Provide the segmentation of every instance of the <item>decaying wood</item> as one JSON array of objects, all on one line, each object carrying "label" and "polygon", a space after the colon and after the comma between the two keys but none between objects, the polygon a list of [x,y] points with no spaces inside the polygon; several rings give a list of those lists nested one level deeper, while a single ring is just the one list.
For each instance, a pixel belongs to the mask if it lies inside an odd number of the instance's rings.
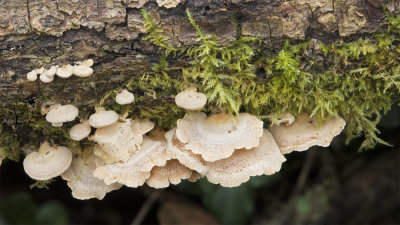
[{"label": "decaying wood", "polygon": [[[271,51],[286,40],[296,41],[315,39],[330,42],[342,39],[351,39],[385,30],[385,16],[382,5],[386,5],[388,12],[400,13],[400,3],[395,0],[270,0],[215,0],[185,0],[175,8],[168,9],[158,6],[156,1],[144,0],[0,0],[0,105],[4,107],[18,101],[35,103],[35,100],[44,97],[62,103],[67,102],[79,106],[96,102],[106,91],[118,86],[132,76],[140,76],[150,71],[151,65],[159,59],[157,49],[148,42],[143,40],[144,36],[143,20],[139,8],[144,6],[161,24],[170,43],[176,46],[191,45],[195,43],[195,32],[186,17],[185,9],[189,9],[193,16],[205,33],[214,34],[222,45],[235,41],[240,28],[242,35],[255,36],[262,38],[265,51]],[[61,79],[57,77],[53,83],[46,84],[39,81],[27,82],[25,74],[35,68],[67,64],[90,58],[94,60],[94,76],[85,79],[77,78]]]}]

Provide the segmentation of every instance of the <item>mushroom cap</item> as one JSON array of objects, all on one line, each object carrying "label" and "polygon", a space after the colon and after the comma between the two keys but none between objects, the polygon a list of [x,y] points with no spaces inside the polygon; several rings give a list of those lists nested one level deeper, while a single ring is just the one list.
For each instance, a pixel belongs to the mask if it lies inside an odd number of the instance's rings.
[{"label": "mushroom cap", "polygon": [[32,81],[36,81],[38,77],[36,72],[37,71],[33,70],[27,73],[27,80]]},{"label": "mushroom cap", "polygon": [[119,116],[115,111],[109,110],[106,111],[103,107],[99,107],[97,108],[96,109],[96,113],[91,115],[89,118],[89,123],[92,127],[97,128],[101,128],[109,126],[117,122],[119,117]]},{"label": "mushroom cap", "polygon": [[154,167],[151,171],[151,175],[150,176],[146,181],[146,182],[150,187],[157,188],[165,188],[169,186],[171,184],[175,184],[175,185],[180,183],[182,179],[186,179],[190,178],[192,174],[192,170],[189,169],[181,164],[180,164],[178,160],[172,159],[167,162],[166,164],[167,165]]},{"label": "mushroom cap", "polygon": [[292,125],[294,123],[295,119],[294,115],[288,112],[284,112],[278,115],[277,113],[273,113],[269,115],[270,120],[272,124],[273,125],[282,126],[280,125],[288,126]]},{"label": "mushroom cap", "polygon": [[32,70],[38,74],[43,74],[41,73],[45,72],[45,68],[43,67],[39,68]]},{"label": "mushroom cap", "polygon": [[95,158],[90,147],[85,147],[82,155],[77,155],[73,158],[71,166],[61,176],[64,180],[68,181],[67,184],[72,191],[72,195],[74,198],[83,200],[85,199],[96,198],[100,200],[105,197],[106,193],[119,189],[122,185],[117,183],[106,185],[103,180],[97,178],[93,176],[93,173],[96,168],[95,162]]},{"label": "mushroom cap", "polygon": [[162,7],[169,8],[174,8],[179,4],[184,1],[186,0],[157,0],[157,4],[161,7],[164,6]]},{"label": "mushroom cap", "polygon": [[302,151],[306,150],[310,147],[316,145],[325,147],[329,146],[330,143],[334,137],[341,133],[346,124],[343,118],[339,117],[326,121],[322,124],[318,124],[318,120],[314,117],[310,118],[308,114],[303,114],[296,116],[295,122],[290,126],[277,126],[275,125],[269,128],[277,143],[283,155],[294,151]]},{"label": "mushroom cap", "polygon": [[72,65],[68,64],[66,65],[64,65],[58,68],[56,72],[56,75],[60,77],[61,78],[68,78],[72,76],[74,71],[74,67]]},{"label": "mushroom cap", "polygon": [[259,146],[249,150],[242,149],[238,150],[229,158],[213,162],[207,162],[208,169],[209,169],[205,175],[210,182],[216,184],[226,187],[233,187],[238,186],[242,183],[248,181],[251,176],[258,176],[263,174],[270,175],[280,170],[282,163],[286,160],[280,151],[272,135],[268,130],[264,129],[263,137],[261,137]]},{"label": "mushroom cap", "polygon": [[82,65],[90,67],[92,66],[94,62],[93,59],[89,59],[87,60],[86,60],[80,63],[80,65]]},{"label": "mushroom cap", "polygon": [[45,71],[41,74],[43,75],[43,74],[48,77],[54,77],[54,75],[55,75],[58,68],[58,66],[52,66],[49,68],[50,69]]},{"label": "mushroom cap", "polygon": [[69,104],[67,105],[56,105],[50,109],[51,110],[47,113],[46,118],[47,121],[53,124],[57,124],[67,122],[72,121],[78,116],[79,110],[74,106]]},{"label": "mushroom cap", "polygon": [[110,164],[106,164],[99,158],[96,159],[97,168],[94,172],[94,176],[100,179],[103,179],[106,184],[109,184],[117,182],[125,185],[129,187],[137,187],[143,185],[146,180],[150,177],[150,172],[154,166],[161,166],[165,165],[170,158],[166,153],[166,142],[154,141],[148,137],[144,137],[140,150],[130,156],[129,160],[125,162],[118,162]]},{"label": "mushroom cap", "polygon": [[88,77],[93,74],[93,69],[91,67],[84,65],[80,64],[82,65],[75,65],[73,69],[73,74],[79,77],[86,78],[84,77]]},{"label": "mushroom cap", "polygon": [[84,122],[74,125],[70,130],[70,136],[72,140],[79,141],[85,138],[89,135],[91,131],[91,127],[88,121],[84,121]]},{"label": "mushroom cap", "polygon": [[198,172],[202,174],[206,173],[208,169],[206,163],[203,158],[199,155],[195,154],[185,147],[185,145],[179,141],[179,140],[176,136],[176,128],[174,128],[166,132],[165,136],[167,140],[167,152],[168,156],[174,159],[178,159],[180,163],[189,168]]},{"label": "mushroom cap", "polygon": [[176,95],[175,100],[176,105],[180,107],[181,108],[188,110],[198,110],[203,108],[207,102],[207,97],[205,94],[197,92],[195,88],[191,87]]},{"label": "mushroom cap", "polygon": [[130,92],[124,89],[124,90],[121,91],[116,97],[116,102],[120,105],[124,105],[132,103],[134,100],[134,95]]},{"label": "mushroom cap", "polygon": [[52,147],[45,141],[40,147],[38,152],[33,152],[26,156],[23,162],[23,166],[25,171],[32,179],[39,180],[48,180],[55,177],[60,175],[69,168],[72,160],[72,153],[70,149],[66,147],[60,146],[56,146]]},{"label": "mushroom cap", "polygon": [[54,76],[48,76],[47,77],[46,72],[43,73],[39,76],[40,80],[44,83],[49,83],[53,81],[54,80]]},{"label": "mushroom cap", "polygon": [[180,141],[185,144],[185,149],[190,149],[193,153],[201,155],[204,160],[211,162],[230,157],[236,149],[242,149],[240,148],[250,149],[259,145],[259,140],[263,133],[263,122],[253,115],[246,113],[240,113],[238,118],[234,118],[227,114],[215,114],[207,118],[206,114],[199,112],[186,114],[184,118],[177,121],[177,126],[176,135]]},{"label": "mushroom cap", "polygon": [[123,122],[118,122],[109,126],[102,128],[97,129],[94,135],[89,139],[98,143],[100,147],[96,149],[95,154],[100,157],[101,157],[104,162],[108,163],[112,163],[120,161],[124,162],[130,159],[131,154],[137,152],[143,140],[143,135],[149,130],[147,129],[141,129],[141,126],[145,126],[147,128],[148,124],[147,121],[144,121],[127,119]]}]

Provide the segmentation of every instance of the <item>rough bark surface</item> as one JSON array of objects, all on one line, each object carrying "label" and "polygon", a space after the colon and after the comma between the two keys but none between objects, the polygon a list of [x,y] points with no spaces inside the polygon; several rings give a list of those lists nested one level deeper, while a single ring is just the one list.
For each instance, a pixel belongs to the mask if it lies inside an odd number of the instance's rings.
[{"label": "rough bark surface", "polygon": [[[156,1],[146,0],[0,0],[0,104],[3,108],[18,101],[34,103],[36,99],[43,98],[62,103],[70,103],[79,106],[96,102],[108,90],[121,84],[132,76],[140,76],[151,71],[151,65],[159,59],[157,49],[144,39],[142,20],[139,8],[144,7],[160,22],[170,43],[176,46],[191,45],[195,43],[195,32],[186,17],[185,9],[189,9],[200,27],[208,34],[215,34],[219,43],[226,44],[233,42],[241,29],[242,35],[262,37],[264,50],[272,52],[286,40],[296,41],[316,39],[326,42],[336,41],[342,39],[351,39],[385,30],[383,4],[389,12],[400,13],[400,3],[395,0],[257,0],[253,1],[245,0],[186,0],[174,8],[159,7]],[[94,75],[88,78],[75,78],[61,79],[57,77],[52,83],[46,84],[39,81],[33,82],[26,81],[26,73],[36,68],[67,64],[90,58],[94,60]]]}]

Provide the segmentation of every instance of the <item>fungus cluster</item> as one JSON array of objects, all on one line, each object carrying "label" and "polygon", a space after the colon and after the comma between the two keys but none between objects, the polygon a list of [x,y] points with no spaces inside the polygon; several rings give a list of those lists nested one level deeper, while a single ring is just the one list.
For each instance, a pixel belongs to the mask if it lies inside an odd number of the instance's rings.
[{"label": "fungus cluster", "polygon": [[[172,184],[177,184],[186,179],[193,182],[205,176],[212,183],[227,187],[235,187],[249,180],[251,176],[270,175],[278,172],[286,158],[282,155],[295,151],[303,151],[314,145],[328,146],[334,136],[338,135],[346,124],[342,118],[335,118],[320,124],[316,119],[304,114],[294,117],[291,113],[269,114],[272,126],[268,129],[263,128],[263,121],[248,113],[241,113],[235,116],[224,113],[214,113],[207,115],[200,111],[207,102],[207,97],[192,87],[176,95],[175,101],[178,106],[188,110],[187,114],[177,121],[177,126],[166,132],[158,128],[154,129],[154,123],[148,120],[127,118],[128,114],[120,116],[114,111],[98,107],[93,115],[70,128],[70,138],[78,142],[86,137],[96,145],[86,146],[82,152],[73,156],[71,149],[61,146],[51,146],[48,142],[44,142],[37,152],[29,152],[24,161],[24,169],[31,178],[38,180],[47,180],[61,175],[71,189],[73,197],[80,199],[96,198],[101,199],[110,191],[119,189],[123,185],[130,187],[137,187],[146,184],[155,188],[164,188]],[[73,121],[78,115],[78,109],[71,105],[63,105],[55,104],[45,111],[47,120],[54,126],[60,126],[65,122]],[[118,104],[130,104],[134,99],[133,94],[123,89],[116,97]],[[96,129],[90,137],[92,128]]]},{"label": "fungus cluster", "polygon": [[94,64],[92,59],[89,59],[82,62],[76,62],[74,66],[68,64],[61,66],[57,65],[51,66],[48,70],[43,67],[36,69],[33,70],[27,73],[27,80],[32,81],[36,81],[39,74],[39,79],[44,83],[49,83],[53,81],[55,75],[59,76],[61,78],[68,78],[72,76],[73,75],[75,75],[79,77],[86,77],[90,76],[93,72],[93,69],[90,67]]}]

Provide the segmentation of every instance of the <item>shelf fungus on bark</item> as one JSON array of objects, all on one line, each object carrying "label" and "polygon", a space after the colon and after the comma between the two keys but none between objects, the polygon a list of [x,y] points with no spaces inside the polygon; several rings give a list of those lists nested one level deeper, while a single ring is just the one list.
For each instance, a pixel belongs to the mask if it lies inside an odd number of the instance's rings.
[{"label": "shelf fungus on bark", "polygon": [[176,136],[176,128],[174,128],[166,132],[165,136],[167,140],[167,153],[171,158],[180,160],[178,161],[185,166],[202,174],[206,173],[208,169],[205,161],[201,156],[193,153],[193,152],[186,148],[184,144],[180,142],[178,138]]},{"label": "shelf fungus on bark", "polygon": [[36,81],[38,77],[38,74],[40,74],[44,72],[46,70],[42,67],[40,68],[38,68],[31,71],[27,73],[27,80],[32,81]]},{"label": "shelf fungus on bark", "polygon": [[288,112],[283,112],[279,114],[275,113],[273,113],[268,116],[270,120],[272,125],[281,126],[281,125],[285,126],[289,126],[293,124],[295,120],[295,119],[294,115]]},{"label": "shelf fungus on bark", "polygon": [[89,123],[92,127],[97,128],[103,128],[111,125],[117,122],[119,117],[119,116],[115,111],[109,110],[105,110],[105,108],[103,107],[96,107],[96,112],[89,117]]},{"label": "shelf fungus on bark", "polygon": [[46,116],[46,120],[51,123],[52,123],[52,126],[57,127],[58,127],[62,126],[64,122],[69,122],[75,120],[75,119],[78,115],[79,111],[75,106],[69,104],[67,105],[63,105],[57,104],[52,106],[51,106],[49,111]]},{"label": "shelf fungus on bark", "polygon": [[206,177],[211,183],[220,184],[226,187],[231,187],[238,186],[242,183],[246,182],[251,176],[256,176],[264,174],[270,175],[280,170],[281,165],[286,160],[281,153],[277,144],[268,130],[263,129],[263,134],[260,140],[259,146],[249,149],[238,149],[228,158],[210,162],[204,161],[201,156],[193,153],[190,150],[186,149],[184,144],[180,142],[174,135],[176,129],[172,129],[165,134],[168,142],[167,149],[167,153],[173,158],[178,159],[180,163]]},{"label": "shelf fungus on bark", "polygon": [[190,87],[176,95],[175,100],[176,105],[180,107],[181,108],[188,110],[199,110],[203,108],[206,105],[207,101],[207,97],[205,94],[197,92],[195,87]]},{"label": "shelf fungus on bark", "polygon": [[82,62],[77,62],[75,66],[73,68],[73,74],[79,77],[83,78],[88,77],[93,74],[93,70],[91,67],[93,64],[93,60],[91,59],[89,59]]},{"label": "shelf fungus on bark", "polygon": [[131,155],[129,159],[125,162],[118,162],[110,164],[107,164],[99,158],[96,159],[96,163],[97,167],[94,172],[94,176],[100,179],[103,179],[106,184],[111,184],[116,182],[120,183],[129,187],[137,187],[143,185],[150,176],[150,171],[156,166],[164,166],[170,158],[166,153],[166,143],[159,141],[155,141],[148,137],[145,137],[142,144],[137,152]]},{"label": "shelf fungus on bark", "polygon": [[72,76],[74,71],[74,67],[72,65],[68,64],[67,64],[65,65],[64,65],[58,68],[56,72],[57,73],[55,74],[61,78],[68,78]]},{"label": "shelf fungus on bark", "polygon": [[74,125],[70,130],[70,137],[72,140],[79,141],[85,138],[89,135],[91,131],[91,127],[88,121],[84,121],[84,122]]},{"label": "shelf fungus on bark", "polygon": [[96,198],[100,200],[104,198],[107,193],[114,190],[118,190],[122,185],[118,183],[114,183],[109,185],[105,184],[103,180],[94,177],[93,173],[96,168],[95,161],[95,157],[93,154],[91,147],[85,147],[83,153],[80,155],[75,155],[73,159],[70,167],[60,176],[66,181],[72,192],[72,196],[77,199],[85,200],[86,199]]},{"label": "shelf fungus on bark", "polygon": [[233,117],[227,114],[214,114],[207,118],[206,114],[199,112],[186,114],[183,119],[178,119],[176,134],[180,142],[185,143],[185,148],[190,149],[193,153],[201,155],[204,160],[211,162],[230,157],[236,149],[242,149],[240,148],[250,149],[259,145],[259,140],[263,132],[263,122],[253,115],[246,113],[240,113],[238,117]]},{"label": "shelf fungus on bark", "polygon": [[152,129],[153,129],[154,125],[152,122],[145,120],[135,120],[127,119],[123,122],[118,122],[106,127],[97,129],[94,135],[89,138],[91,140],[98,143],[99,147],[95,149],[95,155],[102,158],[105,163],[113,163],[121,161],[125,162],[130,159],[131,154],[137,152],[143,140],[143,135]]},{"label": "shelf fungus on bark", "polygon": [[325,147],[329,146],[331,142],[334,137],[341,133],[346,124],[345,120],[340,117],[331,119],[320,124],[318,122],[317,118],[315,117],[310,118],[308,114],[303,114],[296,116],[295,122],[290,126],[277,126],[275,125],[269,128],[277,143],[283,155],[294,151],[306,151],[309,147],[317,145]]},{"label": "shelf fungus on bark", "polygon": [[253,176],[266,175],[270,175],[278,172],[281,168],[282,163],[287,161],[281,153],[278,146],[270,132],[264,128],[264,133],[260,140],[260,146],[248,150],[242,149],[235,151],[231,157],[207,164],[208,170],[206,174],[205,174],[207,178],[211,183],[218,184],[225,187],[234,187],[248,181]]},{"label": "shelf fungus on bark", "polygon": [[50,146],[48,142],[43,142],[40,147],[38,152],[33,152],[26,156],[23,162],[23,166],[25,171],[32,179],[44,181],[56,177],[60,175],[68,169],[71,164],[72,158],[72,153],[70,149],[66,147],[60,146]]},{"label": "shelf fungus on bark", "polygon": [[120,105],[124,105],[132,103],[134,100],[134,95],[130,92],[127,90],[126,89],[122,90],[119,94],[118,93],[115,99],[118,104]]},{"label": "shelf fungus on bark", "polygon": [[150,177],[146,180],[147,185],[154,188],[165,188],[172,184],[176,185],[180,183],[182,179],[186,179],[190,178],[192,174],[192,170],[191,170],[180,163],[179,162],[178,160],[173,159],[168,161],[167,161],[166,165],[162,166],[157,166],[152,169]]},{"label": "shelf fungus on bark", "polygon": [[157,0],[157,4],[161,7],[169,8],[173,8],[177,7],[177,5],[185,1],[186,0]]}]

